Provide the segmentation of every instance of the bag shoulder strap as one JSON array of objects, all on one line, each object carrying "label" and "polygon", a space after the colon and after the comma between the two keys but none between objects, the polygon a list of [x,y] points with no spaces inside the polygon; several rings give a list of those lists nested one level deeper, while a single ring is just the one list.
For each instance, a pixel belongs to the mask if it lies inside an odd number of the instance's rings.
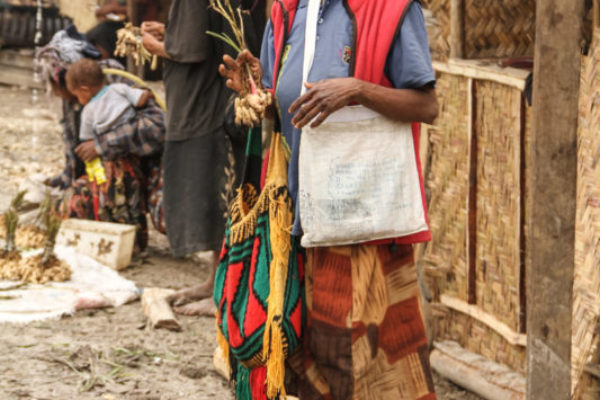
[{"label": "bag shoulder strap", "polygon": [[250,184],[256,188],[260,188],[260,182],[262,163],[262,134],[261,125],[249,129],[246,148],[246,155],[244,167],[243,178],[240,184],[242,186],[246,184]]},{"label": "bag shoulder strap", "polygon": [[304,54],[301,95],[306,92],[306,88],[304,84],[308,79],[309,74],[313,64],[316,44],[317,28],[317,24],[321,2],[321,0],[308,0],[305,34]]}]

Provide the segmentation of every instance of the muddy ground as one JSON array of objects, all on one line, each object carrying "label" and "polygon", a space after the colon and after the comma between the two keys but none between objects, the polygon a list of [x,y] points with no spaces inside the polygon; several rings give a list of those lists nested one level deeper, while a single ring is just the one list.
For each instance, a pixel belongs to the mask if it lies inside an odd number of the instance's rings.
[{"label": "muddy ground", "polygon": [[[148,329],[139,301],[119,308],[82,312],[58,321],[46,321],[22,325],[0,324],[0,400],[27,399],[47,400],[94,399],[174,400],[233,399],[229,385],[212,370],[212,356],[214,348],[214,318],[181,317],[182,333]],[[59,171],[62,163],[62,145],[59,126],[60,102],[43,96],[33,105],[30,90],[0,87],[0,202],[1,210],[17,189],[19,181],[28,175],[41,173],[49,176]],[[122,271],[123,276],[134,281],[139,287],[161,287],[178,289],[205,278],[208,272],[206,264],[198,264],[189,259],[179,260],[170,257],[165,237],[152,231],[148,259],[135,261],[134,265]],[[479,398],[436,376],[439,400],[475,400]]]}]

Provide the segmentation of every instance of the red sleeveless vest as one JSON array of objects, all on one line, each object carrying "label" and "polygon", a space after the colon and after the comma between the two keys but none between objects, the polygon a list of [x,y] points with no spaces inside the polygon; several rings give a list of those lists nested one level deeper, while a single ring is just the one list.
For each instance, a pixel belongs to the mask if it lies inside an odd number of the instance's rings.
[{"label": "red sleeveless vest", "polygon": [[[358,79],[388,87],[393,86],[385,75],[385,65],[389,51],[400,30],[405,13],[414,0],[342,0],[353,24],[353,33],[350,66],[350,75]],[[272,7],[271,18],[274,39],[275,59],[275,68],[273,72],[273,91],[275,91],[284,47],[292,27],[299,0],[275,0]],[[427,210],[419,152],[420,123],[412,123],[413,139],[416,157],[416,166],[419,176],[424,209]],[[427,231],[399,238],[373,242],[368,244],[383,244],[387,243],[412,244],[431,240],[431,232]]]}]

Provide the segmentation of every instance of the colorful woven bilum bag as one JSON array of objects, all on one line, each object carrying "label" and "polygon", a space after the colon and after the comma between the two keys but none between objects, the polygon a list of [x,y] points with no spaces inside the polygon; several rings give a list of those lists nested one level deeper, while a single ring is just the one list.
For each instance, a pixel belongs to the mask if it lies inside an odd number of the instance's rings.
[{"label": "colorful woven bilum bag", "polygon": [[264,188],[260,189],[261,147],[261,129],[254,129],[249,133],[246,165],[243,182],[232,205],[219,265],[216,273],[214,299],[217,306],[217,339],[225,357],[229,361],[233,380],[236,384],[236,399],[241,400],[256,400],[285,398],[284,378],[285,374],[285,358],[299,346],[305,316],[304,291],[304,269],[299,244],[290,234],[293,218],[293,208],[287,185],[287,151],[280,133],[273,134]]}]

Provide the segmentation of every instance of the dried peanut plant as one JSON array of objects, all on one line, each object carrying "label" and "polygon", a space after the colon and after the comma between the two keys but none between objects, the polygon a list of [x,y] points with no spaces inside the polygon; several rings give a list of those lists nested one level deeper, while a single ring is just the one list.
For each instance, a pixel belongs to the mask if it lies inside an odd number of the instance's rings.
[{"label": "dried peanut plant", "polygon": [[[56,257],[54,253],[54,248],[61,221],[54,208],[49,194],[41,204],[36,222],[42,225],[45,229],[44,248],[42,254],[35,256],[22,258],[15,248],[13,256],[0,259],[0,279],[5,279],[41,284],[51,281],[61,282],[69,279],[71,275],[71,271],[68,265]],[[10,210],[5,215],[5,220],[14,219],[10,214],[7,218]],[[9,231],[7,222],[7,237]]]},{"label": "dried peanut plant", "polygon": [[117,40],[114,55],[120,57],[124,57],[131,54],[136,65],[150,63],[151,70],[156,70],[158,63],[158,58],[156,55],[152,55],[142,44],[142,35],[141,28],[133,26],[131,23],[127,23],[124,28],[119,29],[117,32]]},{"label": "dried peanut plant", "polygon": [[5,243],[3,255],[3,258],[8,258],[17,254],[16,239],[15,241],[19,218],[19,212],[24,202],[26,191],[21,191],[12,199],[9,208],[4,214],[5,236]]},{"label": "dried peanut plant", "polygon": [[[260,82],[256,82],[252,76],[252,72],[248,63],[245,63],[243,71],[244,77],[244,87],[235,100],[235,122],[239,125],[254,126],[258,125],[265,116],[266,111],[268,107],[272,102],[272,97],[271,93],[263,88]],[[207,34],[216,37],[232,47],[239,53],[248,48],[245,39],[243,16],[243,11],[239,7],[234,10],[229,0],[210,0],[210,6],[225,19],[232,29],[234,39],[225,33],[219,33],[208,31]]]}]

